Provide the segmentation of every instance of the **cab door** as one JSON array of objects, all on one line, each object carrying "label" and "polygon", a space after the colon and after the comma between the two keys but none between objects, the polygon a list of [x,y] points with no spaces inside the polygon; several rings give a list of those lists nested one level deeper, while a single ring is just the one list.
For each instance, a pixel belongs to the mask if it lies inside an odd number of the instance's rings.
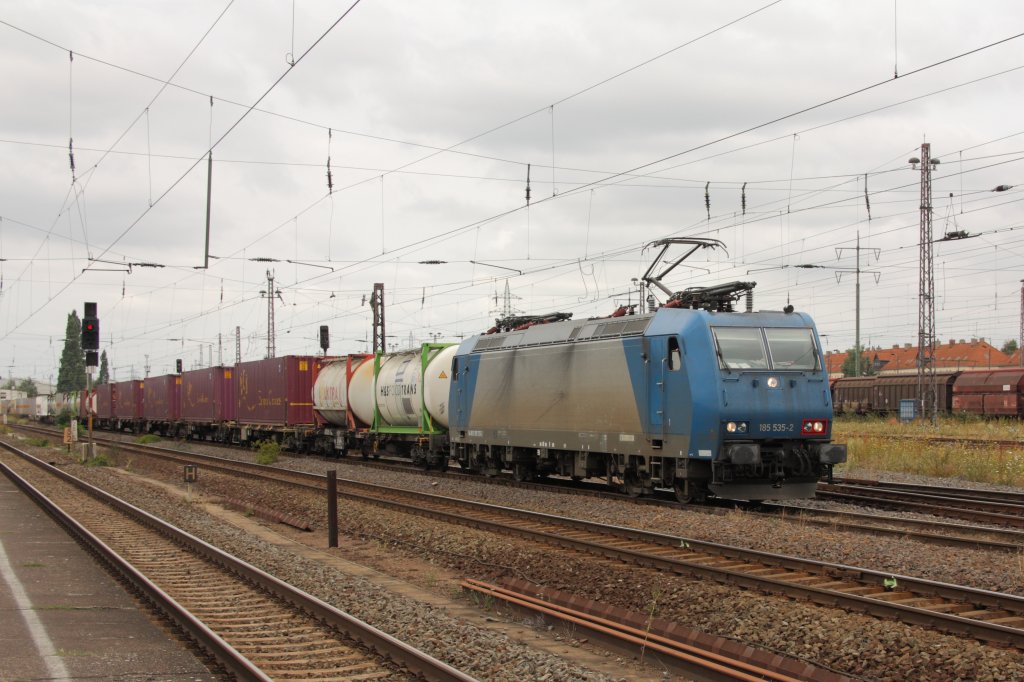
[{"label": "cab door", "polygon": [[646,367],[647,403],[647,408],[645,416],[645,428],[650,439],[660,441],[664,439],[666,406],[666,385],[669,359],[668,348],[668,337],[645,337],[645,353],[647,357]]}]

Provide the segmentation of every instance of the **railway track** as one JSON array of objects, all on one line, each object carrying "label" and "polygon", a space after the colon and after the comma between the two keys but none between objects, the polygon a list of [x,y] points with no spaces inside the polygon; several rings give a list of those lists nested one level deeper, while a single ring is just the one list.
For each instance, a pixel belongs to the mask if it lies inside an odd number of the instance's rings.
[{"label": "railway track", "polygon": [[926,443],[967,445],[973,447],[991,447],[999,449],[1024,449],[1024,441],[1017,439],[976,439],[951,436],[940,436],[881,433],[845,433],[835,435],[836,438],[849,439],[853,438],[866,440],[873,439],[917,441]]},{"label": "railway track", "polygon": [[994,491],[984,491],[886,483],[851,479],[830,484],[820,483],[816,495],[820,499],[827,499],[884,508],[892,510],[921,512],[943,517],[1016,529],[1024,529],[1024,495]]},{"label": "railway track", "polygon": [[[455,471],[426,471],[403,460],[346,458],[341,461],[349,465],[388,470],[399,470],[405,473],[442,478],[469,480],[487,484],[605,498],[642,505],[682,508],[698,513],[720,514],[739,507],[747,513],[777,517],[788,522],[886,537],[909,538],[926,543],[961,548],[972,548],[1017,553],[1024,545],[1024,531],[983,525],[968,525],[857,512],[819,509],[784,503],[763,503],[755,505],[744,505],[726,501],[706,506],[680,505],[671,493],[658,497],[634,497],[608,490],[605,486],[559,479],[549,479],[544,482],[522,482],[510,477],[487,477]],[[17,425],[16,428],[35,433],[59,437],[59,433],[40,426]],[[118,448],[134,447],[133,443],[115,439],[98,438],[97,443],[116,444]],[[874,481],[835,479],[841,483],[859,483],[878,487],[888,485]],[[279,517],[253,509],[253,513],[262,514],[269,520],[282,521]],[[849,502],[872,505],[871,500],[848,498]],[[237,450],[233,447],[204,443],[205,446]],[[898,512],[905,509],[893,503],[892,508]],[[931,486],[904,486],[908,488],[935,488]],[[167,448],[159,448],[170,453],[177,451]]]},{"label": "railway track", "polygon": [[[1024,598],[849,566],[803,559],[632,529],[396,489],[351,480],[339,481],[340,497],[393,510],[527,539],[666,572],[708,579],[731,585],[842,608],[1024,649]],[[326,487],[325,476],[200,455],[120,443],[120,449],[179,463],[201,464],[204,471],[251,478],[322,494]]]},{"label": "railway track", "polygon": [[[470,677],[246,563],[4,442],[2,471],[129,585],[175,624],[234,677],[241,680],[326,680],[417,679],[470,682]],[[26,479],[32,478],[49,493],[49,497]],[[50,497],[60,499],[60,507]]]}]

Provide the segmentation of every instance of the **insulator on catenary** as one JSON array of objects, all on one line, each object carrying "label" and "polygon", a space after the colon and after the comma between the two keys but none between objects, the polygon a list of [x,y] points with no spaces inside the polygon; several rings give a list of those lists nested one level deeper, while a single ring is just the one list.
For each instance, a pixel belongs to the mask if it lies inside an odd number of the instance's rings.
[{"label": "insulator on catenary", "polygon": [[529,206],[531,197],[530,178],[531,165],[528,163],[527,177],[525,193],[526,205]]},{"label": "insulator on catenary", "polygon": [[75,165],[73,149],[73,138],[69,138],[69,155],[70,169],[72,173],[73,181],[75,178]]},{"label": "insulator on catenary", "polygon": [[327,169],[327,185],[330,194],[333,190],[333,182],[331,166],[331,158],[330,154],[332,135],[332,129],[328,128],[328,135],[329,139],[328,144]]},{"label": "insulator on catenary", "polygon": [[748,183],[744,182],[741,189],[741,205],[742,215],[745,215],[746,207],[746,198],[745,189],[747,184]]},{"label": "insulator on catenary", "polygon": [[710,201],[709,188],[710,182],[708,181],[705,187],[705,201],[707,216],[708,221],[710,221]]},{"label": "insulator on catenary", "polygon": [[867,183],[867,179],[868,177],[866,173],[864,176],[864,195],[867,213],[868,219],[870,222],[871,218],[871,209],[870,204]]}]

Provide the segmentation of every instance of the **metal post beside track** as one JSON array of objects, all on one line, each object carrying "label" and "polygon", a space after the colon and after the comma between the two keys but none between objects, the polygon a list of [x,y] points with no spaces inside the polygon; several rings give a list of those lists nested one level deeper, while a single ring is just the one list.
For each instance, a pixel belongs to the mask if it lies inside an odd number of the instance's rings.
[{"label": "metal post beside track", "polygon": [[328,520],[328,548],[334,548],[338,547],[337,506],[337,474],[336,470],[327,470],[327,498]]}]

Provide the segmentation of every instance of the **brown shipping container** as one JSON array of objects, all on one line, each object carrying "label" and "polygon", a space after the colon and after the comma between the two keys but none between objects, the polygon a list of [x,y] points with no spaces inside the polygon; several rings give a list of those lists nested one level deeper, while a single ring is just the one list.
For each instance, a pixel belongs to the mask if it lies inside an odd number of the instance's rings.
[{"label": "brown shipping container", "polygon": [[218,366],[184,372],[181,377],[182,381],[180,395],[180,418],[184,421],[210,423],[233,421],[235,416],[235,397],[233,385],[233,368]]},{"label": "brown shipping container", "polygon": [[286,356],[236,364],[235,371],[236,421],[241,424],[260,424],[284,426],[314,425],[312,402],[312,386],[315,366],[319,358],[312,356]]},{"label": "brown shipping container", "polygon": [[116,398],[114,402],[114,416],[119,419],[141,419],[143,406],[143,381],[131,380],[132,381],[117,382],[115,386],[116,390]]},{"label": "brown shipping container", "polygon": [[165,375],[157,377],[149,377],[144,380],[144,387],[143,416],[146,420],[171,422],[179,420],[180,414],[180,397],[181,377],[176,375]]},{"label": "brown shipping container", "polygon": [[108,383],[97,386],[95,391],[96,407],[96,416],[101,419],[111,419],[115,417],[114,410],[117,399],[117,388],[115,384]]}]

